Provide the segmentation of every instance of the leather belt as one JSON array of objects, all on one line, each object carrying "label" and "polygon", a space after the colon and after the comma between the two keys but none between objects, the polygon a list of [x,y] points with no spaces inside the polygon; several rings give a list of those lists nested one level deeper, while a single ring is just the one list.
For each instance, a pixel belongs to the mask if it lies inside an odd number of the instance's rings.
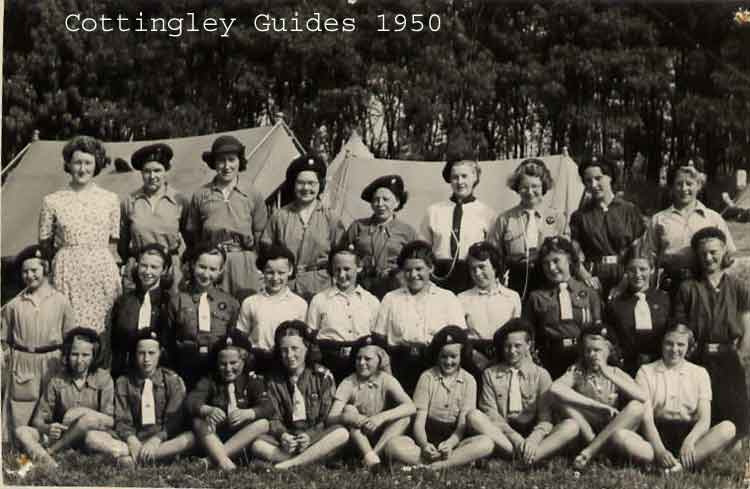
[{"label": "leather belt", "polygon": [[734,351],[734,345],[731,343],[706,343],[704,346],[703,351],[707,354],[711,355],[712,354],[719,354]]},{"label": "leather belt", "polygon": [[43,354],[52,352],[58,350],[62,348],[62,344],[51,345],[39,347],[28,347],[20,345],[15,344],[11,346],[14,349],[22,352],[36,354]]}]

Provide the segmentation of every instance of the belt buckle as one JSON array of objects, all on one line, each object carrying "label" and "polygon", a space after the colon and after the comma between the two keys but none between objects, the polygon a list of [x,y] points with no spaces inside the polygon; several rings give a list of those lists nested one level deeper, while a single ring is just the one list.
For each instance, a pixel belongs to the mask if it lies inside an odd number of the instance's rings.
[{"label": "belt buckle", "polygon": [[563,338],[562,340],[562,344],[564,348],[568,348],[576,345],[576,339],[574,338]]},{"label": "belt buckle", "polygon": [[28,352],[31,353],[36,353],[37,348],[35,347],[27,347]]},{"label": "belt buckle", "polygon": [[411,346],[409,352],[410,356],[419,356],[419,351],[418,347],[415,346]]},{"label": "belt buckle", "polygon": [[709,353],[718,353],[721,346],[717,343],[708,343],[706,346],[706,352]]},{"label": "belt buckle", "polygon": [[344,358],[350,356],[352,348],[349,346],[339,347],[339,356],[344,357]]},{"label": "belt buckle", "polygon": [[208,346],[200,346],[199,349],[199,353],[202,354],[208,354]]},{"label": "belt buckle", "polygon": [[616,255],[611,255],[607,256],[603,256],[601,262],[604,264],[609,264],[609,265],[613,264],[617,264],[618,260]]}]

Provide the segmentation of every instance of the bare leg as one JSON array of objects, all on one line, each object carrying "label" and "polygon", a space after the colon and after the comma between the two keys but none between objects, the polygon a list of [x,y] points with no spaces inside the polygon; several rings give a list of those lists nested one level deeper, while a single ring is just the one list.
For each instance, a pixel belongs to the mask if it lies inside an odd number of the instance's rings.
[{"label": "bare leg", "polygon": [[712,428],[702,437],[696,442],[695,449],[695,462],[698,464],[704,461],[712,455],[731,445],[736,435],[736,429],[734,424],[729,421],[723,421]]},{"label": "bare leg", "polygon": [[218,436],[214,433],[210,433],[199,439],[199,443],[204,449],[207,454],[209,459],[215,463],[221,470],[228,471],[234,471],[237,467],[227,455],[224,445]]},{"label": "bare leg", "polygon": [[32,427],[28,426],[20,426],[15,431],[16,439],[33,460],[37,461],[55,468],[59,465],[44,448],[41,444],[41,437],[39,431]]},{"label": "bare leg", "polygon": [[349,433],[344,427],[338,427],[327,434],[315,443],[299,454],[292,458],[275,465],[275,469],[284,470],[298,466],[310,464],[331,455],[334,451],[343,446],[349,441]]},{"label": "bare leg", "polygon": [[487,436],[493,441],[496,450],[502,456],[506,458],[512,458],[514,454],[514,447],[508,438],[489,418],[486,414],[478,410],[472,410],[467,417],[468,426],[476,433]]},{"label": "bare leg", "polygon": [[637,401],[630,401],[624,409],[591,441],[587,447],[582,450],[576,458],[574,463],[576,467],[580,469],[585,467],[591,459],[595,457],[605,444],[609,442],[613,434],[622,429],[635,429],[639,424],[643,414],[643,404]]},{"label": "bare leg", "polygon": [[432,470],[440,470],[468,464],[476,460],[490,456],[494,449],[494,443],[488,436],[480,435],[466,438],[457,446],[446,460],[435,462],[427,466]]},{"label": "bare leg", "polygon": [[575,421],[579,427],[579,433],[580,435],[586,443],[591,443],[596,436],[591,425],[581,411],[569,406],[563,406],[562,410],[564,414]]},{"label": "bare leg", "polygon": [[351,439],[364,458],[365,465],[369,467],[377,464],[381,462],[381,460],[373,450],[372,446],[367,436],[358,428],[352,428],[349,433]]},{"label": "bare leg", "polygon": [[637,433],[626,429],[620,429],[613,434],[610,440],[611,446],[615,449],[627,456],[634,461],[640,464],[648,464],[653,462],[655,458],[655,453],[651,444]]},{"label": "bare leg", "polygon": [[259,436],[269,431],[269,424],[268,420],[263,419],[259,419],[245,426],[226,441],[224,448],[228,457],[232,457],[249,445]]},{"label": "bare leg", "polygon": [[59,439],[50,446],[47,451],[52,455],[69,447],[80,441],[85,439],[87,432],[88,432],[99,427],[99,420],[94,416],[86,414],[75,420]]},{"label": "bare leg", "polygon": [[421,461],[421,450],[419,447],[411,437],[403,435],[391,439],[385,449],[385,453],[389,460],[403,463],[409,465],[418,465]]},{"label": "bare leg", "polygon": [[393,439],[404,434],[407,430],[411,422],[411,418],[407,417],[392,421],[383,431],[373,450],[377,454],[382,453],[386,445]]},{"label": "bare leg", "polygon": [[113,437],[110,433],[102,431],[89,431],[86,435],[85,440],[85,444],[88,449],[92,451],[109,455],[116,459],[123,457],[130,456],[129,449],[126,443]]},{"label": "bare leg", "polygon": [[550,434],[542,440],[538,446],[534,463],[539,462],[557,453],[568,444],[576,439],[579,434],[580,429],[576,421],[572,419],[566,419],[555,426]]},{"label": "bare leg", "polygon": [[191,449],[195,446],[196,440],[195,435],[191,432],[183,432],[175,437],[165,441],[158,447],[154,455],[154,460],[159,461],[172,458]]},{"label": "bare leg", "polygon": [[259,438],[254,441],[250,447],[250,451],[255,457],[274,463],[282,462],[291,458],[291,455],[283,450],[277,445],[262,438]]}]

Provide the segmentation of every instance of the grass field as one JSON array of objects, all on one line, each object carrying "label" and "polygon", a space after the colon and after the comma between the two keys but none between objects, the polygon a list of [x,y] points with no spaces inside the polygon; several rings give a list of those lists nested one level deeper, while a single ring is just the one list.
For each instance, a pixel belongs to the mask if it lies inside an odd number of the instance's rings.
[{"label": "grass field", "polygon": [[[297,489],[401,488],[506,489],[642,489],[655,488],[688,489],[696,488],[713,489],[744,488],[750,487],[743,479],[744,469],[750,451],[722,456],[698,472],[675,475],[667,477],[655,472],[603,461],[592,464],[589,470],[577,476],[570,467],[569,460],[562,458],[555,459],[541,469],[521,470],[509,463],[493,460],[483,468],[468,467],[436,474],[417,469],[407,472],[398,467],[386,468],[377,473],[370,473],[354,461],[340,463],[336,466],[314,466],[284,473],[272,471],[267,465],[253,462],[228,475],[216,470],[206,470],[196,458],[186,458],[168,465],[126,469],[117,467],[102,456],[83,456],[70,450],[58,459],[64,469],[49,471],[34,469],[22,480],[4,474],[4,484],[22,485],[70,486],[169,487],[183,487]],[[15,454],[4,452],[4,468],[15,468]]]}]

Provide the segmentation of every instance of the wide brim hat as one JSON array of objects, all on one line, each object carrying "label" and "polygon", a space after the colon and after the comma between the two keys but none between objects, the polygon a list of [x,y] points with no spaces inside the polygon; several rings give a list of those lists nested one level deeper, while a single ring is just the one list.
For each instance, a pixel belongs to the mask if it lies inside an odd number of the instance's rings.
[{"label": "wide brim hat", "polygon": [[361,199],[367,202],[371,202],[376,191],[380,188],[386,188],[392,192],[399,201],[399,206],[394,210],[400,210],[405,204],[408,198],[408,194],[405,189],[403,179],[398,175],[392,174],[394,175],[386,175],[377,178],[365,187],[361,194]]},{"label": "wide brim hat", "polygon": [[235,153],[239,155],[242,160],[245,156],[245,147],[236,137],[229,135],[223,135],[214,140],[210,151],[206,151],[202,153],[202,160],[210,166],[213,165],[216,156],[220,154],[231,153]]},{"label": "wide brim hat", "polygon": [[131,165],[135,170],[142,171],[143,166],[148,162],[155,161],[161,164],[168,171],[171,167],[171,161],[173,157],[173,151],[171,147],[164,143],[157,143],[142,147],[135,151],[131,157]]}]

